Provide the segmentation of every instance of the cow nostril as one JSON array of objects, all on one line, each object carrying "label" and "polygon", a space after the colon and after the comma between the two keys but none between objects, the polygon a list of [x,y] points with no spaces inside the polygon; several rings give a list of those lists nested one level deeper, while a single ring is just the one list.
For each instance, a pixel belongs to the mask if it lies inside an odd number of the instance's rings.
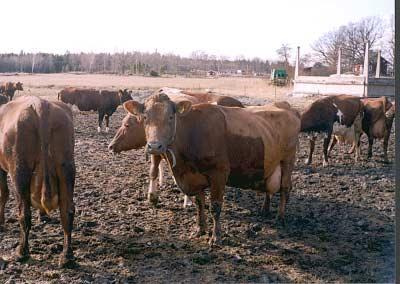
[{"label": "cow nostril", "polygon": [[148,149],[151,149],[152,148],[150,143],[148,143],[147,146]]},{"label": "cow nostril", "polygon": [[160,149],[161,149],[162,145],[160,143],[157,148]]}]

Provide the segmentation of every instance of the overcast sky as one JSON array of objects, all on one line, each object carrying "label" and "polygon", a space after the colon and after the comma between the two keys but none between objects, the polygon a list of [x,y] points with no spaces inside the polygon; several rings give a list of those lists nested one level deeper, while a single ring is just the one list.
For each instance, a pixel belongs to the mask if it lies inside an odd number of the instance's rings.
[{"label": "overcast sky", "polygon": [[351,21],[355,22],[366,16],[379,16],[388,19],[394,12],[394,0],[294,0],[290,1],[278,0],[250,0],[244,1],[226,0],[201,0],[197,1],[179,0],[154,0],[132,1],[112,0],[107,1],[93,0],[2,0],[0,22],[0,52],[18,52],[22,49],[26,51],[63,53],[67,50],[71,52],[83,52],[147,51],[152,52],[156,50],[163,53],[170,52],[188,57],[192,51],[201,50],[218,55],[224,55],[234,58],[240,54],[247,58],[258,57],[265,59],[276,59],[276,51],[283,43],[287,43],[294,49],[299,45],[303,53],[310,50],[310,45],[324,33],[346,24]]}]

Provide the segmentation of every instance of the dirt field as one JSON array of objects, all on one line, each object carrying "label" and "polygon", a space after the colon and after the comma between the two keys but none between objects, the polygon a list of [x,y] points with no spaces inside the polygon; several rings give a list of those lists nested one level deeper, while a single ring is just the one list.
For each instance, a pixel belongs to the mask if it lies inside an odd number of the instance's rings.
[{"label": "dirt field", "polygon": [[[156,209],[147,203],[144,195],[148,182],[148,164],[145,160],[143,150],[132,151],[113,156],[106,149],[125,113],[121,106],[112,117],[110,133],[97,134],[97,114],[74,112],[76,139],[75,153],[77,169],[75,195],[76,211],[73,235],[73,244],[77,265],[75,269],[58,269],[57,262],[62,248],[63,236],[57,212],[52,213],[53,222],[41,224],[36,221],[37,211],[33,215],[33,225],[30,238],[31,258],[26,264],[10,263],[0,274],[0,283],[10,280],[19,281],[62,283],[147,283],[169,282],[380,282],[394,282],[394,178],[394,164],[383,164],[381,142],[375,143],[373,160],[366,160],[367,144],[364,136],[362,147],[363,160],[356,164],[349,154],[343,159],[337,148],[332,155],[330,167],[322,168],[322,140],[317,145],[312,166],[304,166],[308,143],[304,136],[300,137],[300,149],[293,178],[294,186],[286,212],[287,220],[286,227],[276,226],[274,218],[261,218],[258,213],[264,198],[253,191],[227,187],[221,220],[223,233],[223,246],[212,249],[208,247],[207,238],[188,239],[195,226],[196,208],[182,209],[183,196],[168,176],[166,188],[161,190],[160,203]],[[69,77],[83,75],[44,75],[40,76],[18,76],[27,89],[23,92],[55,99],[56,91],[63,86],[72,85],[107,87],[135,87],[137,78],[105,77],[97,83],[90,79],[91,75],[75,81]],[[19,235],[15,201],[12,193],[6,211],[6,232],[0,232],[0,255],[6,259],[15,250]],[[261,92],[252,97],[244,97],[243,93],[237,94],[243,101],[257,103],[274,100],[270,95],[262,97]],[[287,100],[302,109],[312,99],[302,100],[287,97],[282,90],[280,97]],[[394,161],[394,134],[389,145],[389,160]],[[272,201],[273,216],[277,212],[279,194]],[[175,87],[184,86],[166,81],[159,83]],[[0,81],[15,79],[0,76]]]}]

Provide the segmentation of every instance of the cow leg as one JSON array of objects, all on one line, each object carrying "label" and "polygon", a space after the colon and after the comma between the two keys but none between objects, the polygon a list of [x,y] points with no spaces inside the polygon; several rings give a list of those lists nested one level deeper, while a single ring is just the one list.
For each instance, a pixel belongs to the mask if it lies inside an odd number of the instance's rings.
[{"label": "cow leg", "polygon": [[221,231],[220,216],[222,208],[225,186],[227,179],[227,175],[224,173],[217,173],[210,178],[211,186],[211,190],[210,205],[211,213],[213,220],[213,228],[212,235],[209,241],[210,246],[219,244],[221,241]]},{"label": "cow leg", "polygon": [[272,197],[273,196],[269,194],[271,193],[266,192],[264,200],[261,211],[261,215],[265,217],[268,217],[270,214],[270,204]]},{"label": "cow leg", "polygon": [[330,157],[330,154],[332,150],[338,141],[335,135],[333,135],[331,144],[330,145],[328,152],[328,157]]},{"label": "cow leg", "polygon": [[62,173],[60,179],[59,205],[61,222],[63,230],[64,236],[64,241],[63,250],[59,260],[59,267],[65,267],[73,263],[74,257],[72,248],[71,243],[71,233],[72,233],[75,210],[73,199],[74,188],[75,178],[75,171],[74,166],[71,162],[67,162],[62,165]]},{"label": "cow leg", "polygon": [[197,207],[197,227],[195,231],[191,234],[191,238],[196,238],[206,234],[207,230],[206,216],[205,213],[205,193],[206,192],[202,191],[196,195],[195,200]]},{"label": "cow leg", "polygon": [[100,134],[101,131],[102,124],[105,114],[103,111],[99,110],[98,113],[98,129],[97,129]]},{"label": "cow leg", "polygon": [[280,198],[280,202],[278,212],[277,219],[281,224],[285,224],[285,212],[286,204],[288,203],[289,199],[290,192],[292,188],[292,172],[294,167],[295,161],[295,151],[293,151],[293,153],[288,159],[281,162],[281,175]]},{"label": "cow leg", "polygon": [[368,156],[366,157],[371,158],[372,158],[372,153],[373,141],[374,139],[372,135],[373,134],[369,135],[368,136]]},{"label": "cow leg", "polygon": [[324,167],[328,165],[328,155],[327,150],[328,152],[328,146],[330,142],[332,134],[332,130],[329,130],[327,134],[325,138],[324,137],[323,150],[323,165]]},{"label": "cow leg", "polygon": [[18,217],[20,225],[20,239],[19,244],[16,250],[16,261],[22,261],[29,258],[29,246],[28,242],[29,234],[31,227],[31,213],[30,186],[32,174],[30,170],[24,166],[20,166],[15,173],[14,177],[14,181],[16,192],[16,197],[19,211],[18,212]]},{"label": "cow leg", "polygon": [[188,206],[194,205],[193,204],[191,199],[188,195],[184,195],[184,201],[183,208],[186,208]]},{"label": "cow leg", "polygon": [[5,212],[5,206],[9,197],[9,191],[7,181],[7,173],[4,171],[0,169],[0,231],[1,231],[5,223],[5,215],[4,210]]},{"label": "cow leg", "polygon": [[165,173],[164,166],[163,162],[160,161],[158,168],[159,174],[159,187],[162,187],[164,183],[164,175]]},{"label": "cow leg", "polygon": [[109,123],[110,117],[107,113],[105,116],[106,128],[106,133],[110,132],[109,131]]},{"label": "cow leg", "polygon": [[306,164],[309,165],[310,165],[312,161],[312,157],[314,150],[315,146],[315,142],[316,138],[315,136],[311,136],[310,138],[309,136],[310,148],[308,159],[306,159]]},{"label": "cow leg", "polygon": [[394,115],[391,116],[386,118],[386,131],[384,137],[383,144],[384,158],[384,162],[388,163],[389,162],[387,153],[389,140],[391,132],[391,130],[394,118]]},{"label": "cow leg", "polygon": [[362,136],[356,133],[354,136],[354,141],[352,147],[352,151],[349,151],[349,155],[350,154],[355,151],[355,161],[358,162],[360,158],[360,137]]},{"label": "cow leg", "polygon": [[149,175],[150,175],[150,181],[148,193],[148,201],[154,205],[158,205],[157,204],[159,200],[158,185],[156,180],[159,174],[159,165],[161,161],[161,156],[157,155],[151,155],[151,163]]}]

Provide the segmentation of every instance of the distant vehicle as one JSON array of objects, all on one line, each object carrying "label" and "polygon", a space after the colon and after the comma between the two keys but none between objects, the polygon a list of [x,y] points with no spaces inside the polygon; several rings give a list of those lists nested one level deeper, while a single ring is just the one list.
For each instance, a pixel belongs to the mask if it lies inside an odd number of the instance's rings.
[{"label": "distant vehicle", "polygon": [[285,69],[272,69],[271,74],[270,81],[271,79],[271,84],[279,86],[284,86],[288,84],[289,80],[288,75]]}]

